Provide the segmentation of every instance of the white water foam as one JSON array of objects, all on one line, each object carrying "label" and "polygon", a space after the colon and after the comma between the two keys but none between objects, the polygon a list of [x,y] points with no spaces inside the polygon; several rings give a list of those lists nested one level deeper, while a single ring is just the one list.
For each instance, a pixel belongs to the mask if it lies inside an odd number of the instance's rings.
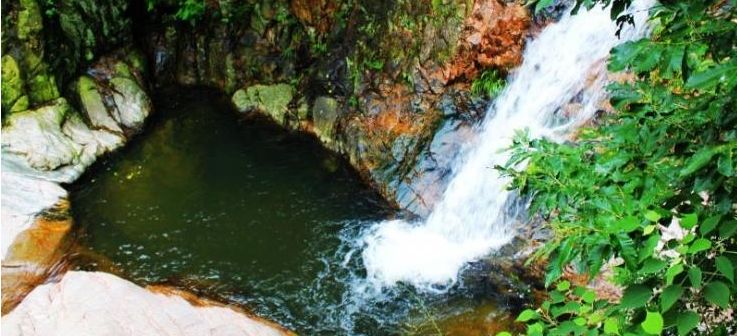
[{"label": "white water foam", "polygon": [[[506,164],[509,155],[503,150],[509,147],[516,130],[528,129],[531,138],[545,137],[558,141],[565,140],[571,132],[591,119],[605,95],[603,87],[606,80],[605,60],[611,48],[624,41],[645,35],[648,0],[634,4],[636,25],[625,27],[619,40],[615,35],[617,28],[610,18],[608,10],[597,8],[587,11],[582,9],[577,15],[564,15],[559,21],[548,26],[526,47],[523,64],[510,77],[508,86],[492,104],[482,125],[478,142],[469,146],[461,162],[456,163],[455,173],[441,200],[424,222],[408,222],[401,220],[384,221],[375,225],[361,238],[364,245],[362,254],[368,282],[378,288],[388,288],[399,282],[409,283],[420,289],[433,290],[454,284],[460,269],[466,264],[485,255],[509,242],[513,236],[513,223],[518,215],[526,210],[522,202],[516,202],[513,194],[506,189],[509,180],[501,177],[493,166]],[[571,105],[576,107],[573,113],[569,112]]]}]

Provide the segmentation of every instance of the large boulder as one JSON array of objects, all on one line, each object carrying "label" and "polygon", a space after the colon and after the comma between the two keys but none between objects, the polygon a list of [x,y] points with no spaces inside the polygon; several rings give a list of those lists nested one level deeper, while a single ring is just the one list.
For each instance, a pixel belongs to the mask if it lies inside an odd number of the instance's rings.
[{"label": "large boulder", "polygon": [[[244,335],[273,336],[292,335],[294,334],[272,323],[226,306],[214,305],[212,302],[174,295],[168,291],[164,293],[150,291],[111,274],[96,272],[81,272],[73,271],[65,274],[59,282],[37,286],[16,309],[3,317],[2,334],[7,336],[18,335],[30,336],[63,335],[183,335],[201,336],[208,335]],[[188,298],[197,302],[187,302]]]}]

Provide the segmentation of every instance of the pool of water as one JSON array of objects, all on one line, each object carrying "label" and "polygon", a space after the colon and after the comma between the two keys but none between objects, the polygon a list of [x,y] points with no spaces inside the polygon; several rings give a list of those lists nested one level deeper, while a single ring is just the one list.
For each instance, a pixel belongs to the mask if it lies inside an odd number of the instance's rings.
[{"label": "pool of water", "polygon": [[[203,90],[180,89],[157,96],[157,111],[144,132],[119,152],[100,161],[72,187],[73,214],[80,229],[79,242],[82,253],[78,268],[112,271],[140,284],[170,284],[239,305],[305,335],[379,335],[434,331],[436,324],[427,325],[429,312],[435,307],[446,307],[452,294],[441,297],[417,293],[404,287],[378,292],[366,287],[357,238],[373,222],[387,218],[393,211],[378,194],[366,186],[342,159],[326,151],[310,136],[287,132],[267,120],[245,117],[233,111],[227,101],[219,94]],[[467,300],[444,313],[445,317],[469,313]],[[483,309],[496,305],[483,299],[472,302]]]}]

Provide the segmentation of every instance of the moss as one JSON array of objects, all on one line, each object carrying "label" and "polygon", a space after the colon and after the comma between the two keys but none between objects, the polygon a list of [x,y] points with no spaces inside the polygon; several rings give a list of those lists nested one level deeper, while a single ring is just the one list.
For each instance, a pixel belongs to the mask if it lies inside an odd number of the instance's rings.
[{"label": "moss", "polygon": [[243,90],[243,89],[236,91],[232,98],[234,104],[238,110],[244,112],[254,110],[258,110],[265,113],[278,122],[283,124],[286,120],[286,113],[288,110],[288,106],[292,99],[294,94],[294,88],[288,84],[276,84],[274,85],[255,85]]},{"label": "moss", "polygon": [[82,107],[86,111],[89,116],[98,113],[106,113],[106,109],[102,100],[102,97],[98,91],[97,86],[93,79],[88,76],[81,76],[77,83],[77,89]]},{"label": "moss", "polygon": [[[16,61],[11,55],[4,55],[2,58],[2,109],[6,111],[10,110],[23,95],[24,97],[23,82],[20,70]],[[27,96],[25,102],[26,106],[28,102]]]},{"label": "moss", "polygon": [[232,53],[227,53],[225,61],[225,84],[224,91],[230,93],[236,88],[238,79],[237,78],[237,71],[235,67],[234,57]]},{"label": "moss", "polygon": [[126,60],[129,65],[136,71],[142,73],[146,73],[146,62],[144,54],[137,49],[133,49],[127,52]]},{"label": "moss", "polygon": [[59,92],[53,75],[42,74],[38,74],[28,82],[29,90],[30,102],[35,105],[39,105],[59,97]]},{"label": "moss", "polygon": [[123,78],[133,79],[135,78],[132,73],[128,64],[122,61],[115,62],[113,75],[114,77]]},{"label": "moss", "polygon": [[20,11],[18,12],[17,33],[18,38],[22,40],[28,40],[35,39],[36,35],[43,29],[43,23],[40,8],[35,0],[20,0]]},{"label": "moss", "polygon": [[30,105],[29,103],[29,99],[27,95],[23,95],[17,99],[10,109],[10,112],[13,113],[27,110],[28,109]]}]

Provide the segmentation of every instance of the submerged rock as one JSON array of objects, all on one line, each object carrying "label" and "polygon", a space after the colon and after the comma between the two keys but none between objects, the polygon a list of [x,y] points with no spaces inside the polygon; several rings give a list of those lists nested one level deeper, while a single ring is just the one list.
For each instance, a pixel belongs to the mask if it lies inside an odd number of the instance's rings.
[{"label": "submerged rock", "polygon": [[82,272],[74,271],[66,273],[58,283],[49,283],[36,287],[16,309],[3,317],[2,331],[3,335],[152,335],[191,335],[195,336],[208,335],[294,335],[291,332],[272,323],[225,306],[218,306],[203,300],[192,303],[187,301],[188,297],[150,291],[114,275],[100,272]]}]

